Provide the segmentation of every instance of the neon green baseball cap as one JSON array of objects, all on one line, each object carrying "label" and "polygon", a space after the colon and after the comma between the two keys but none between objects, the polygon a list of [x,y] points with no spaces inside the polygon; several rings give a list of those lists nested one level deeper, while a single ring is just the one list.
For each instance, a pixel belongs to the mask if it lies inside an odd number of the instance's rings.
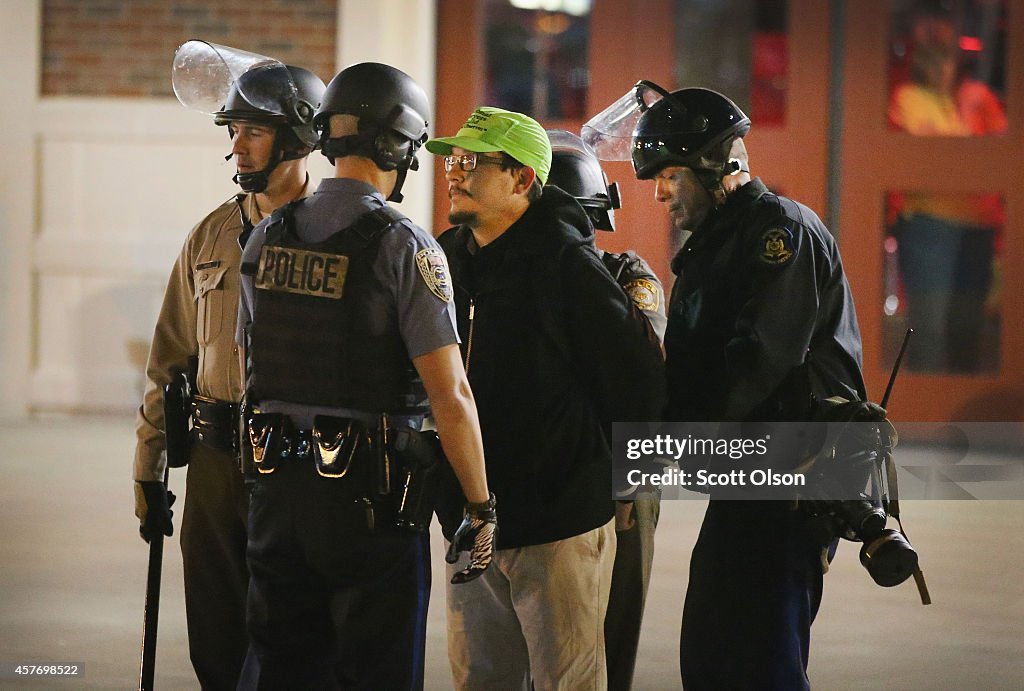
[{"label": "neon green baseball cap", "polygon": [[551,166],[551,146],[546,131],[537,121],[524,114],[493,107],[481,106],[476,109],[455,136],[433,139],[426,142],[425,147],[430,153],[443,156],[451,154],[453,147],[459,147],[471,152],[505,152],[521,163],[534,169],[541,184],[546,183]]}]

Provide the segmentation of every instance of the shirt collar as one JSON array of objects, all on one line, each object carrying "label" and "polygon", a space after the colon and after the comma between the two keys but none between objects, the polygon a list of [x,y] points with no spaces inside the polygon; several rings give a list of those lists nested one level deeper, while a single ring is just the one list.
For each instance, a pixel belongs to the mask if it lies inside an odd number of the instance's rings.
[{"label": "shirt collar", "polygon": [[755,177],[729,195],[724,203],[712,212],[696,231],[687,240],[674,257],[671,263],[671,269],[673,273],[678,275],[681,269],[686,247],[699,247],[710,241],[721,233],[730,231],[737,216],[751,204],[770,191],[759,178]]},{"label": "shirt collar", "polygon": [[377,199],[381,204],[385,203],[385,198],[377,189],[367,182],[350,178],[340,178],[333,177],[322,179],[317,188],[315,194],[342,194],[354,196],[368,196]]}]

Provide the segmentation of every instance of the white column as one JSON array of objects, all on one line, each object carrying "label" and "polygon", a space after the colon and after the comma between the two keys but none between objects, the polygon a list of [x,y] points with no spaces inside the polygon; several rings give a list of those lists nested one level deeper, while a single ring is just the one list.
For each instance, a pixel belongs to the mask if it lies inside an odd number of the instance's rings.
[{"label": "white column", "polygon": [[18,418],[26,416],[28,411],[32,332],[32,245],[37,174],[34,152],[35,131],[34,126],[40,77],[41,52],[41,0],[7,0],[0,4],[0,71],[3,75],[3,95],[0,99],[0,120],[3,124],[4,154],[0,161],[0,299],[0,418]]},{"label": "white column", "polygon": [[[338,0],[338,12],[336,65],[339,72],[343,67],[362,62],[381,62],[403,70],[415,79],[425,89],[433,108],[435,95],[436,5],[433,0]],[[432,218],[432,168],[436,163],[433,156],[423,150],[419,153],[420,170],[409,174],[403,190],[406,199],[398,208],[429,232]],[[430,135],[436,136],[433,126],[434,116],[432,111]]]}]

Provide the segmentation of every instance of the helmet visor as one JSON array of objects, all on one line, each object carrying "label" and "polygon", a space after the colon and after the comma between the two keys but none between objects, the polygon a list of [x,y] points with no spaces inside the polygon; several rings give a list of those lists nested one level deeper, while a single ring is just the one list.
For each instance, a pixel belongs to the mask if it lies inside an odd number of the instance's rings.
[{"label": "helmet visor", "polygon": [[660,100],[670,94],[653,82],[641,80],[625,94],[583,125],[581,135],[583,142],[595,152],[599,159],[609,161],[631,161],[632,137],[638,121],[643,113]]},{"label": "helmet visor", "polygon": [[588,155],[593,155],[594,152],[588,147],[584,143],[581,139],[574,134],[565,130],[555,129],[548,129],[547,133],[551,144],[552,150],[572,150],[579,151]]},{"label": "helmet visor", "polygon": [[[177,98],[185,107],[209,114],[214,114],[224,106],[232,86],[242,75],[255,68],[281,64],[271,58],[226,46],[199,40],[190,40],[179,47],[175,54],[172,69],[172,87]],[[258,108],[263,108],[243,90],[243,97]]]}]

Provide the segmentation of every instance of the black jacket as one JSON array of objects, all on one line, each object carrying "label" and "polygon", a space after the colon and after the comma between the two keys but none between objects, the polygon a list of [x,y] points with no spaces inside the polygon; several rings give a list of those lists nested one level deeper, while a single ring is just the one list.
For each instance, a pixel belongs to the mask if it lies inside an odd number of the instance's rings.
[{"label": "black jacket", "polygon": [[865,400],[866,394],[861,369],[861,339],[852,297],[834,239],[815,214],[808,207],[769,192],[758,178],[740,188],[698,228],[673,260],[672,269],[677,276],[670,302],[666,345],[669,403],[665,419],[677,421],[807,420],[809,395]]},{"label": "black jacket", "polygon": [[[480,416],[489,486],[498,498],[499,549],[546,543],[580,534],[606,523],[613,515],[610,444],[603,431],[612,421],[655,420],[664,401],[664,373],[660,349],[648,339],[647,328],[627,297],[608,272],[589,240],[589,223],[581,207],[563,191],[549,188],[505,233],[484,248],[477,248],[468,227],[451,228],[439,240],[450,261],[463,357]],[[463,499],[453,478],[449,478],[438,512],[445,535],[450,538],[459,521]]]}]

